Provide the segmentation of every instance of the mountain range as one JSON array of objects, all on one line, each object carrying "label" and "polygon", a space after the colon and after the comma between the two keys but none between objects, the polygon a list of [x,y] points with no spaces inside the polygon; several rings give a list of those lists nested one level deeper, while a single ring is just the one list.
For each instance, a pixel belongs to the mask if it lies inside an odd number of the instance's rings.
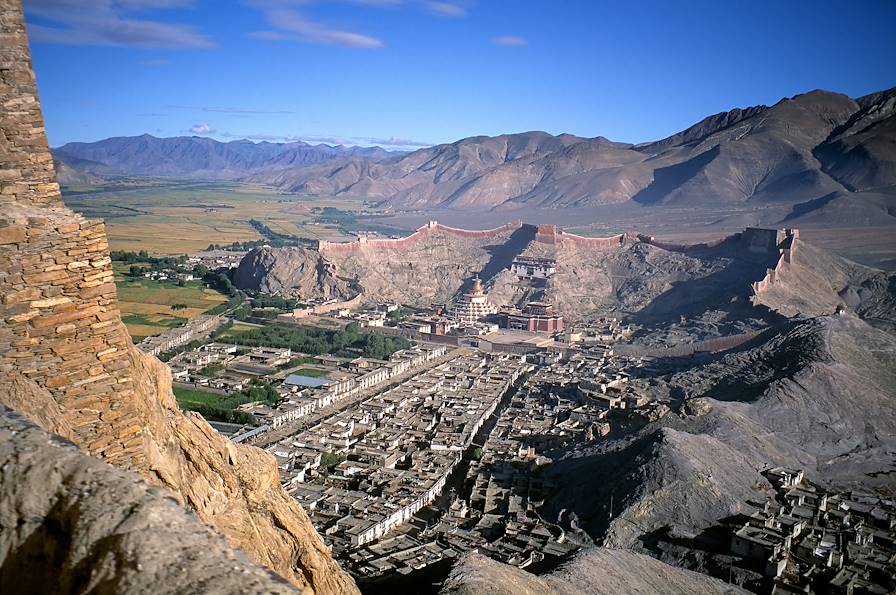
[{"label": "mountain range", "polygon": [[238,179],[251,173],[271,169],[300,168],[330,160],[354,158],[380,160],[396,154],[378,147],[334,146],[323,144],[313,145],[299,141],[286,143],[254,142],[247,140],[235,140],[226,143],[199,136],[159,138],[146,134],[136,137],[114,137],[91,143],[71,142],[52,150],[62,183],[69,183],[77,175],[107,176],[111,175],[208,178],[213,179]]},{"label": "mountain range", "polygon": [[113,138],[93,143],[69,143],[53,151],[63,170],[97,175],[112,174],[208,177],[272,185],[286,191],[315,195],[334,195],[376,200],[399,211],[421,211],[434,209],[505,210],[517,208],[558,209],[618,204],[734,207],[791,204],[793,217],[805,219],[830,213],[860,223],[893,219],[896,210],[896,88],[854,99],[838,93],[818,90],[782,100],[772,106],[757,106],[715,114],[663,140],[638,144],[541,132],[472,137],[407,153],[392,153],[376,148],[313,146],[302,143],[279,144],[238,141],[223,143],[201,137],[155,138],[150,136]]}]

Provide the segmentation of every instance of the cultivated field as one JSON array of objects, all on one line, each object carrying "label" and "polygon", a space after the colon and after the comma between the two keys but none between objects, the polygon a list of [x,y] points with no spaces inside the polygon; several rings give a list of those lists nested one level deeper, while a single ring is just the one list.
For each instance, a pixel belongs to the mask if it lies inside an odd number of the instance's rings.
[{"label": "cultivated field", "polygon": [[179,254],[204,250],[210,243],[223,244],[263,239],[250,222],[253,218],[277,233],[312,239],[335,240],[351,239],[345,221],[318,222],[323,208],[330,207],[344,211],[360,211],[374,213],[357,200],[285,194],[263,187],[220,182],[172,181],[144,181],[128,183],[124,182],[94,187],[70,187],[62,189],[66,205],[88,217],[105,219],[112,249],[137,251],[142,250],[156,254]]},{"label": "cultivated field", "polygon": [[226,396],[219,394],[206,391],[175,386],[173,391],[178,402],[181,406],[188,409],[190,405],[204,405],[215,404],[222,400]]},{"label": "cultivated field", "polygon": [[159,334],[171,328],[183,325],[186,321],[199,315],[227,300],[225,296],[213,290],[205,288],[201,282],[188,282],[182,287],[172,283],[165,283],[139,278],[135,279],[119,277],[117,281],[119,304],[123,321],[132,337],[137,341],[147,336]]}]

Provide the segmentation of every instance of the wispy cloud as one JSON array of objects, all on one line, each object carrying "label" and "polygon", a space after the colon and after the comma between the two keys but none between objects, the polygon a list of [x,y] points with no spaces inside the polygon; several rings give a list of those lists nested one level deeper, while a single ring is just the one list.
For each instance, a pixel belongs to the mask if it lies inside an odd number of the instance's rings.
[{"label": "wispy cloud", "polygon": [[27,15],[46,21],[48,24],[29,22],[28,29],[33,42],[55,44],[117,46],[153,48],[209,48],[215,45],[212,40],[189,25],[137,18],[132,14],[150,10],[161,10],[186,7],[192,4],[189,0],[25,0],[24,4]]},{"label": "wispy cloud", "polygon": [[312,144],[342,145],[347,146],[376,145],[388,148],[416,148],[433,146],[431,143],[392,136],[387,138],[377,137],[362,137],[358,136],[348,137],[336,135],[302,134],[274,134],[264,133],[236,134],[228,132],[220,132],[218,136],[231,139],[246,139],[254,141],[281,142],[302,142]]},{"label": "wispy cloud", "polygon": [[504,36],[498,36],[493,38],[492,41],[494,44],[504,46],[515,46],[515,47],[528,45],[528,41],[525,37],[513,35],[508,35]]},{"label": "wispy cloud", "polygon": [[385,7],[389,7],[398,6],[404,4],[404,0],[347,0],[353,4],[365,6]]},{"label": "wispy cloud", "polygon": [[254,133],[246,134],[237,134],[229,132],[221,132],[218,136],[231,139],[246,139],[254,141],[281,142],[291,142],[322,143],[334,145],[349,145],[353,144],[350,140],[344,137],[325,135],[287,134]]},{"label": "wispy cloud", "polygon": [[316,44],[331,45],[350,48],[375,49],[384,47],[384,42],[373,36],[321,23],[308,18],[292,6],[299,3],[286,0],[252,0],[249,4],[261,10],[266,20],[273,29],[249,33],[251,37],[268,41],[297,41]]},{"label": "wispy cloud", "polygon": [[363,142],[367,144],[394,147],[426,147],[433,146],[433,143],[397,137],[391,137],[386,138],[368,137],[353,137],[354,140]]},{"label": "wispy cloud", "polygon": [[180,105],[169,105],[165,106],[176,109],[193,110],[204,112],[213,113],[243,114],[252,115],[283,115],[294,114],[295,112],[287,110],[266,110],[237,107],[198,106]]},{"label": "wispy cloud", "polygon": [[155,67],[162,66],[170,64],[170,60],[160,59],[150,59],[146,60],[139,61],[141,65],[151,67]]},{"label": "wispy cloud", "polygon": [[190,127],[189,131],[194,134],[199,135],[208,135],[213,134],[217,131],[208,124],[206,123],[198,123]]},{"label": "wispy cloud", "polygon": [[467,13],[467,8],[461,4],[449,2],[437,1],[429,1],[424,3],[426,8],[430,13],[440,16],[459,17],[465,16]]}]

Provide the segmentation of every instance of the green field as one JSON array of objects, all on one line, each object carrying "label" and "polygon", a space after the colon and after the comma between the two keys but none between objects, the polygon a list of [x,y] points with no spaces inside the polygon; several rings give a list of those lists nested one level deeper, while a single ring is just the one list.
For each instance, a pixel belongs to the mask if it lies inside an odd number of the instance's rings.
[{"label": "green field", "polygon": [[234,334],[249,330],[257,329],[262,327],[262,325],[253,324],[240,321],[237,321],[232,324],[230,328],[216,336],[216,341],[226,343],[228,338]]},{"label": "green field", "polygon": [[[188,282],[183,286],[179,286],[175,283],[154,281],[144,278],[123,277],[119,275],[116,282],[122,319],[132,336],[150,336],[159,334],[171,328],[183,325],[186,321],[204,313],[218,305],[227,301],[227,297],[216,291],[204,287],[201,281]],[[173,309],[174,305],[186,306]]]},{"label": "green field", "polygon": [[290,373],[300,375],[311,377],[322,377],[326,376],[329,372],[327,370],[323,370],[314,368],[301,368]]},{"label": "green field", "polygon": [[181,254],[204,250],[210,243],[221,244],[263,239],[250,223],[252,219],[259,220],[275,232],[308,239],[340,240],[353,239],[346,231],[346,221],[353,225],[364,226],[363,222],[348,217],[319,220],[324,208],[329,214],[337,210],[350,213],[379,214],[364,208],[359,200],[324,197],[312,197],[282,192],[266,187],[234,183],[181,180],[134,179],[100,186],[63,187],[63,198],[68,206],[88,217],[105,219],[112,249],[137,251],[144,250],[156,254]]},{"label": "green field", "polygon": [[183,388],[175,386],[173,389],[177,402],[182,408],[189,409],[191,405],[213,405],[228,397],[220,394],[195,389]]}]

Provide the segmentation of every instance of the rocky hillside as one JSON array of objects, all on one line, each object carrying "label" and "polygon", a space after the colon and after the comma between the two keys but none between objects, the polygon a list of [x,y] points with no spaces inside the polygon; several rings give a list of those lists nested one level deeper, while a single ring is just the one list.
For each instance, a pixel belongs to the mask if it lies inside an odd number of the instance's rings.
[{"label": "rocky hillside", "polygon": [[773,107],[759,106],[716,114],[667,139],[635,146],[568,135],[554,136],[541,132],[464,139],[454,143],[418,150],[401,158],[380,162],[359,159],[304,168],[283,168],[257,173],[249,179],[300,192],[378,198],[398,209],[456,208],[477,210],[520,206],[546,208],[580,207],[631,201],[644,205],[741,205],[751,203],[781,202],[794,205],[794,217],[801,217],[820,208],[831,210],[846,202],[861,211],[854,216],[864,220],[873,213],[888,221],[896,205],[893,187],[896,182],[896,147],[894,131],[894,99],[896,92],[892,89],[854,100],[836,93],[815,91],[777,102]]},{"label": "rocky hillside", "polygon": [[254,142],[247,140],[237,140],[225,143],[200,136],[160,138],[146,134],[136,137],[114,137],[91,143],[73,142],[53,149],[53,156],[64,166],[65,176],[61,181],[66,184],[74,177],[75,171],[96,176],[109,175],[190,177],[220,179],[234,179],[259,171],[274,168],[299,168],[332,160],[341,162],[353,158],[377,160],[393,157],[393,154],[378,147],[349,147],[320,144],[314,145],[299,141],[286,143]]},{"label": "rocky hillside", "polygon": [[582,551],[556,571],[540,576],[535,576],[523,570],[494,561],[478,554],[467,555],[453,569],[441,592],[442,595],[614,595],[620,593],[639,595],[662,593],[683,595],[692,593],[738,595],[749,592],[710,577],[662,563],[653,558],[630,551],[597,548]]},{"label": "rocky hillside", "polygon": [[[63,206],[44,132],[19,1],[0,0],[0,134],[0,247],[0,401],[46,429],[67,436],[86,453],[121,468],[135,472],[225,536],[230,545],[241,549],[254,561],[273,570],[297,586],[321,593],[358,592],[351,578],[337,566],[300,506],[281,489],[275,458],[257,449],[233,444],[219,435],[198,415],[185,416],[177,406],[171,387],[170,370],[161,362],[136,350],[121,320],[105,228],[101,222],[86,220]],[[57,547],[62,556],[75,535],[77,507],[55,513],[71,523],[50,523],[40,537],[40,553]],[[28,509],[4,510],[2,534],[34,521]],[[0,550],[4,572],[17,555],[33,556],[36,545],[25,540],[16,543],[24,551]],[[149,534],[136,523],[131,541]],[[106,510],[110,518],[125,511]],[[44,483],[55,480],[44,474]]]},{"label": "rocky hillside", "polygon": [[253,249],[244,257],[234,274],[234,283],[237,287],[271,294],[292,295],[305,299],[328,298],[348,299],[354,296],[358,291],[353,291],[348,282],[338,276],[339,272],[334,264],[328,263],[317,250],[301,247],[288,247],[275,249],[268,247]]},{"label": "rocky hillside", "polygon": [[225,539],[158,490],[141,480],[136,474],[125,472],[81,453],[72,443],[50,434],[15,413],[0,407],[0,521],[1,591],[5,593],[53,593],[61,595],[91,592],[122,593],[149,592],[171,594],[190,592],[221,593],[297,593],[296,589],[279,577],[249,561],[243,553],[230,547]]},{"label": "rocky hillside", "polygon": [[874,325],[893,331],[893,321],[896,316],[896,274],[864,266],[836,256],[809,243],[800,240],[796,258],[780,277],[779,281],[756,298],[757,302],[787,316],[803,315],[810,316],[829,314],[841,305],[847,307]]},{"label": "rocky hillside", "polygon": [[793,322],[778,330],[771,330],[745,348],[709,359],[683,361],[680,371],[661,379],[647,375],[635,381],[660,398],[667,399],[674,412],[648,424],[623,439],[611,439],[596,447],[584,447],[562,459],[557,467],[560,494],[550,501],[550,517],[565,508],[578,519],[578,526],[608,546],[639,549],[662,555],[652,547],[657,537],[671,530],[680,535],[699,534],[732,515],[751,511],[757,502],[764,502],[770,485],[759,473],[770,466],[783,465],[804,469],[813,480],[830,487],[876,489],[893,492],[892,474],[896,472],[891,455],[896,447],[896,408],[896,337],[872,327],[853,315],[845,314]]},{"label": "rocky hillside", "polygon": [[532,228],[508,229],[500,228],[479,236],[480,232],[466,232],[436,225],[432,228],[425,226],[405,239],[323,245],[320,250],[301,248],[258,248],[245,256],[235,274],[234,282],[237,287],[305,298],[334,297],[348,298],[363,293],[366,299],[395,302],[425,307],[433,303],[450,301],[474,274],[479,273],[486,279],[509,266],[514,256],[526,246],[533,235]]}]

